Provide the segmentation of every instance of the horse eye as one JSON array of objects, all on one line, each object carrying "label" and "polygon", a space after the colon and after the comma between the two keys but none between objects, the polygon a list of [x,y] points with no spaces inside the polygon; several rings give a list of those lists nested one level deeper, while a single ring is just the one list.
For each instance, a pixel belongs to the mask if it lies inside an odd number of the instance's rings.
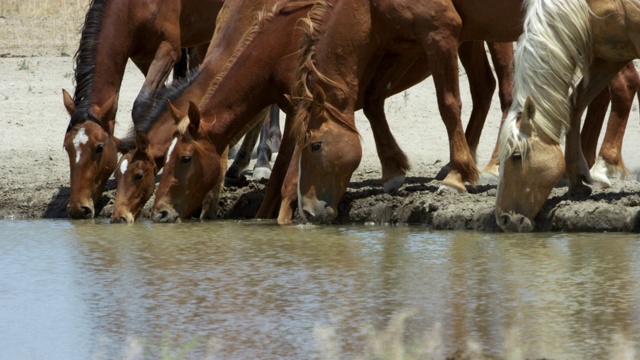
[{"label": "horse eye", "polygon": [[191,156],[182,156],[181,159],[181,163],[186,164],[190,163],[191,159]]},{"label": "horse eye", "polygon": [[96,148],[95,152],[98,153],[102,153],[104,149],[104,145],[102,144],[98,144],[96,147]]},{"label": "horse eye", "polygon": [[522,154],[519,152],[514,152],[511,156],[512,160],[517,161],[521,161],[522,159]]},{"label": "horse eye", "polygon": [[310,145],[311,152],[315,152],[320,150],[322,145],[322,142],[315,142]]},{"label": "horse eye", "polygon": [[136,180],[140,180],[142,179],[144,174],[142,172],[138,172],[140,173],[136,173],[134,176],[135,181]]}]

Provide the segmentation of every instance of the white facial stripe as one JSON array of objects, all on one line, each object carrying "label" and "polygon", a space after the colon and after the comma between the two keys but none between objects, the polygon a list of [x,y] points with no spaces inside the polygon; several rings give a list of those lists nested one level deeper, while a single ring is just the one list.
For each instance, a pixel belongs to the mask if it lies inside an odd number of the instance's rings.
[{"label": "white facial stripe", "polygon": [[123,159],[122,163],[121,161],[120,171],[122,175],[124,175],[128,167],[128,161],[127,159]]},{"label": "white facial stripe", "polygon": [[173,150],[179,138],[175,137],[172,142],[168,150],[167,155],[165,161],[165,163],[169,160]]},{"label": "white facial stripe", "polygon": [[80,128],[75,137],[73,140],[74,147],[76,151],[76,163],[78,163],[80,159],[81,155],[81,150],[80,146],[86,144],[89,140],[87,134],[86,136],[85,128]]}]

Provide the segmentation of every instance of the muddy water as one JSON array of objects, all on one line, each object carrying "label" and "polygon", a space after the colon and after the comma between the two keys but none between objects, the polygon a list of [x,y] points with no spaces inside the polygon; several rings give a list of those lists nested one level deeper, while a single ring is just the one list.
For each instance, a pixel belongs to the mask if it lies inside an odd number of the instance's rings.
[{"label": "muddy water", "polygon": [[640,242],[638,235],[610,234],[548,234],[511,235],[470,232],[434,232],[418,227],[368,227],[364,226],[278,227],[271,223],[247,222],[219,222],[170,225],[145,223],[119,227],[103,223],[59,221],[0,221],[0,347],[3,358],[66,359],[159,357],[166,354],[189,358],[244,359],[308,359],[339,356],[344,359],[367,354],[374,342],[372,332],[381,336],[400,314],[408,317],[402,326],[407,351],[413,350],[418,342],[441,356],[471,347],[490,355],[521,354],[530,358],[608,358],[622,351],[633,351],[640,338]]}]

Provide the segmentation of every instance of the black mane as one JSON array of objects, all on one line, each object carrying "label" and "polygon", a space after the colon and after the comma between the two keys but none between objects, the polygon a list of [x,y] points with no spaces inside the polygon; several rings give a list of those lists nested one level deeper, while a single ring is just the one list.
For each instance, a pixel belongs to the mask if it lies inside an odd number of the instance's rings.
[{"label": "black mane", "polygon": [[76,106],[76,110],[72,116],[67,131],[76,124],[88,119],[101,123],[91,112],[90,108],[96,57],[98,45],[98,40],[102,26],[102,21],[106,4],[106,0],[92,0],[81,31],[81,38],[79,47],[74,57],[75,64],[74,73],[75,90],[73,100]]},{"label": "black mane", "polygon": [[175,103],[175,99],[181,95],[187,87],[191,85],[199,75],[202,70],[199,68],[195,70],[188,76],[174,81],[169,85],[157,91],[155,95],[141,104],[142,107],[148,109],[146,116],[144,116],[129,131],[129,137],[135,138],[135,131],[138,130],[148,133],[155,123],[159,120],[161,115],[168,109],[168,99]]}]

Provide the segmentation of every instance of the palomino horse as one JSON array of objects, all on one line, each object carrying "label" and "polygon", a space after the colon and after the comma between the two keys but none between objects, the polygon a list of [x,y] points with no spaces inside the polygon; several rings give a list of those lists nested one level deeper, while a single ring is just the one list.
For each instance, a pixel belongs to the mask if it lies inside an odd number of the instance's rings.
[{"label": "palomino horse", "polygon": [[[501,172],[495,210],[498,225],[504,230],[529,231],[534,228],[533,220],[542,207],[559,178],[566,172],[569,182],[569,195],[590,194],[591,190],[586,184],[593,182],[581,148],[580,128],[581,116],[586,107],[621,69],[640,55],[640,0],[568,0],[560,1],[528,0],[524,32],[516,47],[514,103],[500,135]],[[566,130],[566,138],[564,158],[560,146],[561,137]],[[578,71],[584,76],[576,86],[574,80]]]},{"label": "palomino horse", "polygon": [[[459,41],[477,40],[514,41],[522,30],[522,3],[517,1],[491,0],[480,3],[468,1],[434,1],[426,8],[423,3],[399,0],[358,0],[340,3],[334,10],[326,8],[324,18],[320,13],[309,21],[313,24],[308,27],[309,39],[300,69],[301,77],[294,98],[302,99],[298,105],[297,134],[300,150],[286,181],[288,187],[295,183],[297,175],[302,176],[298,184],[301,215],[312,221],[331,221],[337,214],[336,208],[352,174],[359,162],[360,145],[353,115],[355,109],[356,89],[369,81],[366,64],[376,63],[380,51],[391,51],[410,60],[420,55],[427,58],[435,69],[434,76],[440,111],[449,136],[451,171],[443,181],[444,186],[466,192],[464,182],[474,183],[478,173],[467,142],[474,147],[478,145],[470,140],[469,130],[465,141],[460,120],[460,107],[455,56]],[[354,32],[352,18],[364,19],[363,24],[373,24]],[[376,112],[383,118],[384,97],[380,97]],[[423,27],[415,27],[416,18]]]},{"label": "palomino horse", "polygon": [[[215,16],[222,5],[222,0],[120,1],[93,0],[85,17],[79,48],[75,55],[75,78],[76,88],[73,98],[63,90],[63,100],[71,119],[65,135],[64,146],[69,155],[71,192],[68,212],[72,218],[93,218],[95,205],[100,198],[107,180],[116,166],[118,140],[113,135],[117,105],[117,95],[129,57],[146,76],[142,89],[136,100],[137,104],[150,96],[164,83],[180,53],[181,46],[189,47],[208,42],[214,30]],[[133,119],[138,119],[143,109],[136,104]]]},{"label": "palomino horse", "polygon": [[[199,109],[194,105],[189,108],[191,125],[177,138],[171,153],[174,159],[168,158],[154,204],[154,221],[175,221],[181,218],[186,218],[201,205],[207,191],[215,186],[220,177],[219,170],[220,152],[229,142],[248,122],[259,108],[276,101],[290,117],[292,111],[289,97],[285,96],[294,84],[294,74],[289,70],[296,65],[297,56],[293,56],[299,48],[300,31],[295,25],[305,14],[301,11],[294,13],[275,8],[273,14],[265,15],[257,27],[265,27],[251,40],[247,40],[236,60],[228,65],[228,73],[221,76],[208,92],[209,98],[202,101]],[[383,165],[383,182],[391,187],[399,186],[397,178],[403,179],[407,167],[406,158],[387,129],[380,125],[373,127],[376,132],[374,137],[378,146],[380,159]],[[265,197],[257,217],[270,217],[277,203],[277,192],[294,147],[286,143],[291,122],[287,121],[282,145],[274,169],[274,176],[270,178]],[[411,73],[419,72],[424,77],[429,75],[428,63],[421,61],[405,63],[394,84],[389,90],[384,83],[384,92],[397,93],[412,84],[400,81],[408,64]],[[293,36],[266,40],[267,34],[286,33],[293,32]],[[380,66],[382,70],[397,57],[390,53],[386,63]],[[290,222],[291,214],[285,215],[281,213],[280,222]],[[269,88],[269,79],[277,85],[279,90],[275,92]],[[274,44],[272,48],[281,49],[278,53],[264,46],[265,43]],[[283,205],[287,205],[291,198],[286,196]],[[249,76],[259,70],[262,76]],[[361,94],[363,99],[367,91],[363,87]],[[178,110],[178,116],[185,115]],[[484,50],[479,53],[485,57]],[[170,171],[170,165],[176,169]]]}]

